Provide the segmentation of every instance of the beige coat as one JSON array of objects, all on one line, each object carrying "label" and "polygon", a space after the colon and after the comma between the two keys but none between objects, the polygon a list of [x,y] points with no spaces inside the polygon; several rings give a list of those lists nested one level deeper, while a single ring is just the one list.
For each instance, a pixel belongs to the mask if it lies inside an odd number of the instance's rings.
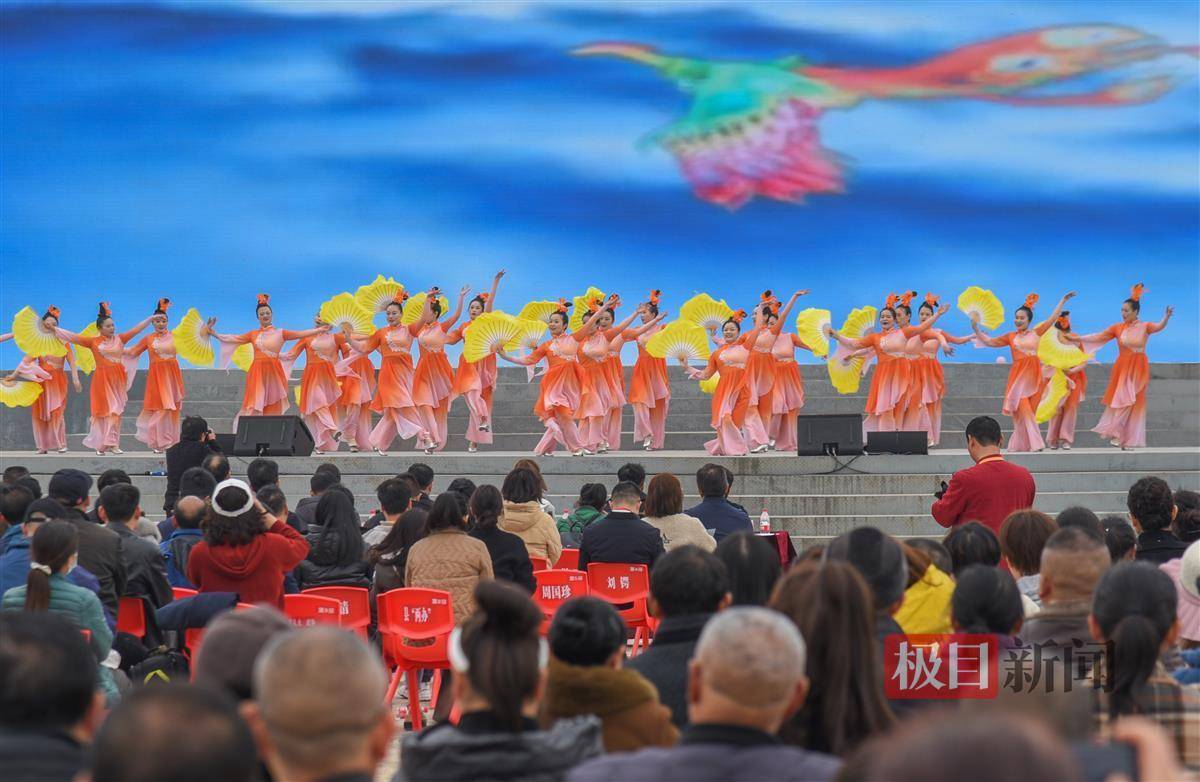
[{"label": "beige coat", "polygon": [[694,545],[708,552],[714,551],[716,547],[716,541],[707,531],[700,519],[681,513],[663,517],[643,517],[643,521],[657,528],[662,534],[665,550],[669,551],[683,545]]},{"label": "beige coat", "polygon": [[523,540],[530,556],[544,557],[552,568],[559,561],[562,551],[561,537],[553,518],[542,510],[538,502],[514,503],[505,501],[503,514],[498,526],[505,531],[515,534]]},{"label": "beige coat", "polygon": [[476,611],[474,591],[479,581],[493,579],[492,561],[483,541],[468,536],[465,530],[440,530],[430,534],[413,545],[407,558],[405,577],[405,586],[444,590],[451,594],[455,621],[459,625]]}]

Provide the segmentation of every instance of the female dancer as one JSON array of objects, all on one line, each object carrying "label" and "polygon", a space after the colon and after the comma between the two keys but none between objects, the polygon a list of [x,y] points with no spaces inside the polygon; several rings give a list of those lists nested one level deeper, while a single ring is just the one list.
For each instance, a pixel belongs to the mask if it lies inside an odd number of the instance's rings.
[{"label": "female dancer", "polygon": [[[1086,361],[1064,372],[1070,390],[1060,403],[1056,413],[1050,420],[1046,437],[1046,441],[1050,448],[1068,450],[1072,448],[1079,404],[1085,400],[1087,383],[1086,366]],[[1070,329],[1069,311],[1064,310],[1055,323],[1054,337],[1061,343],[1070,343],[1075,336]]]},{"label": "female dancer", "polygon": [[[931,328],[924,334],[912,337],[906,345],[906,352],[915,359],[912,368],[913,389],[910,400],[923,409],[916,412],[915,423],[924,423],[928,433],[928,443],[931,447],[939,444],[942,419],[942,401],[946,394],[946,388],[943,369],[937,357],[939,346],[947,356],[953,355],[954,349],[952,345],[963,344],[973,341],[973,336],[954,337],[937,328]],[[923,323],[933,317],[939,303],[934,293],[928,293],[918,309],[919,322]],[[911,405],[902,429],[910,430],[915,422]],[[900,325],[907,326],[909,322],[905,319]],[[902,317],[898,309],[898,320]]]},{"label": "female dancer", "polygon": [[[63,453],[67,452],[67,442],[64,417],[67,395],[67,378],[63,368],[69,368],[72,384],[76,393],[82,393],[82,387],[75,361],[74,349],[68,344],[65,356],[25,356],[17,368],[6,378],[11,380],[20,377],[41,384],[43,390],[31,407],[32,427],[36,452],[42,454],[52,451]],[[42,324],[45,331],[52,332],[57,328],[59,320],[59,308],[50,305],[42,316]]]},{"label": "female dancer", "polygon": [[[301,378],[299,405],[301,415],[314,439],[316,454],[322,454],[328,451],[336,451],[342,435],[342,427],[338,414],[338,405],[341,395],[336,368],[342,348],[349,344],[344,334],[333,334],[326,331],[301,339],[289,350],[279,357],[289,367],[303,350],[307,359]],[[324,323],[318,315],[313,321],[318,327]]]},{"label": "female dancer", "polygon": [[[493,440],[491,429],[494,390],[498,381],[497,359],[493,353],[476,362],[470,362],[461,356],[454,379],[453,397],[464,396],[469,416],[465,435],[470,453],[477,452],[479,444],[491,444]],[[495,274],[490,293],[481,293],[468,302],[468,321],[459,327],[448,332],[446,344],[457,344],[464,340],[469,329],[479,315],[493,310],[499,283],[506,271],[500,270]]]},{"label": "female dancer", "polygon": [[651,321],[658,316],[661,290],[653,290],[641,310],[642,323],[648,327],[640,331],[636,339],[638,346],[638,354],[631,377],[627,397],[634,410],[634,440],[641,441],[646,451],[662,449],[665,439],[665,423],[670,401],[670,388],[665,359],[652,356],[645,349],[646,342],[662,328],[661,324],[650,327]]},{"label": "female dancer", "polygon": [[121,419],[127,401],[128,376],[124,360],[125,345],[150,323],[151,317],[146,318],[129,331],[117,335],[108,302],[101,302],[95,323],[100,333],[95,336],[84,336],[56,327],[54,332],[61,340],[90,349],[94,356],[96,367],[90,382],[91,414],[89,432],[83,441],[84,445],[95,450],[98,455],[108,453],[123,454],[119,446]]},{"label": "female dancer", "polygon": [[723,343],[711,352],[706,370],[686,369],[688,376],[699,381],[707,380],[719,372],[719,381],[713,394],[711,424],[717,437],[705,443],[705,449],[713,456],[747,455],[748,449],[743,431],[748,403],[748,395],[744,377],[746,364],[750,356],[746,344],[755,341],[758,335],[758,329],[753,330],[743,338],[740,331],[745,312],[738,309],[722,326]]},{"label": "female dancer", "polygon": [[[551,338],[524,357],[514,357],[502,350],[497,354],[511,363],[532,367],[545,358],[549,366],[541,380],[540,394],[533,411],[542,420],[546,432],[534,449],[536,455],[552,455],[559,443],[575,456],[581,456],[587,453],[580,439],[574,418],[574,411],[580,408],[584,376],[578,360],[580,344],[589,338],[596,328],[600,315],[608,308],[608,304],[588,317],[579,331],[573,334],[567,331],[569,302],[559,299],[559,309],[550,315],[548,323]],[[613,296],[609,303],[616,303]]]},{"label": "female dancer", "polygon": [[402,323],[404,301],[408,298],[407,292],[401,292],[384,308],[387,325],[365,339],[353,334],[349,323],[343,324],[343,332],[352,347],[364,355],[378,349],[381,358],[376,395],[370,409],[383,415],[369,436],[370,447],[382,455],[398,435],[405,440],[417,435],[424,442],[430,435],[424,428],[413,401],[412,390],[414,370],[411,349],[415,336],[423,329],[432,313],[427,307],[419,320],[407,326]]},{"label": "female dancer", "polygon": [[[745,366],[745,380],[748,405],[745,422],[746,435],[751,454],[768,451],[770,440],[769,428],[774,414],[775,359],[772,352],[788,316],[797,299],[809,291],[805,290],[794,293],[782,310],[778,309],[778,302],[769,290],[764,293],[760,304],[755,311],[755,322],[754,337],[752,341],[747,337],[746,344],[750,354]],[[774,326],[768,325],[772,316],[777,316]]]},{"label": "female dancer", "polygon": [[614,356],[619,367],[621,346],[627,341],[632,341],[661,322],[664,316],[660,313],[638,328],[627,330],[635,318],[644,314],[647,305],[639,305],[636,311],[619,324],[614,325],[614,309],[619,306],[619,299],[613,299],[606,308],[603,301],[593,301],[590,306],[593,313],[600,311],[596,330],[580,347],[580,364],[585,377],[580,410],[576,418],[582,422],[580,428],[582,442],[590,453],[602,453],[614,448],[619,449],[621,414],[625,400],[623,373],[619,368],[614,373]]},{"label": "female dancer", "polygon": [[456,310],[442,322],[438,320],[442,314],[439,288],[432,288],[427,295],[424,308],[426,313],[425,324],[417,335],[419,357],[414,374],[412,396],[426,434],[423,443],[419,440],[416,447],[423,447],[427,455],[445,447],[448,438],[447,419],[454,386],[454,371],[444,351],[449,331],[461,316],[465,297],[470,289],[465,284],[460,290]]},{"label": "female dancer", "polygon": [[1124,450],[1146,446],[1146,415],[1145,396],[1149,381],[1149,361],[1145,351],[1149,336],[1165,328],[1173,314],[1173,306],[1167,306],[1163,317],[1157,324],[1140,321],[1140,299],[1145,289],[1140,283],[1133,287],[1130,297],[1123,302],[1121,310],[1122,321],[1098,333],[1077,338],[1073,341],[1082,346],[1088,343],[1088,352],[1113,339],[1117,339],[1119,352],[1103,399],[1104,411],[1096,427],[1092,430]]},{"label": "female dancer", "polygon": [[220,366],[227,369],[237,346],[248,343],[253,345],[253,360],[246,377],[243,404],[234,419],[234,428],[240,416],[279,415],[289,409],[288,390],[291,362],[280,360],[284,342],[310,337],[328,332],[331,326],[323,323],[312,329],[296,331],[276,328],[273,324],[273,312],[267,294],[257,294],[256,315],[260,328],[238,335],[228,335],[215,332],[216,317],[208,319],[204,332],[220,341]]},{"label": "female dancer", "polygon": [[906,408],[911,368],[905,352],[907,342],[911,337],[927,332],[950,307],[943,303],[930,318],[919,325],[903,328],[897,327],[895,306],[899,299],[892,293],[878,316],[879,331],[866,334],[857,339],[847,338],[826,324],[825,333],[852,351],[867,347],[875,352],[877,364],[873,374],[865,409],[866,415],[863,426],[864,434],[874,431],[897,431],[901,422]]},{"label": "female dancer", "polygon": [[1008,444],[1009,452],[1044,451],[1045,444],[1036,421],[1035,411],[1044,388],[1043,367],[1036,353],[1040,336],[1058,319],[1067,301],[1075,296],[1075,291],[1062,296],[1050,318],[1038,324],[1033,325],[1033,307],[1038,299],[1037,294],[1030,294],[1014,314],[1014,330],[998,337],[989,337],[980,328],[977,317],[972,317],[972,328],[982,343],[991,347],[1010,347],[1013,363],[1008,377],[1002,409],[1003,414],[1012,417],[1014,429]]},{"label": "female dancer", "polygon": [[126,355],[134,361],[129,380],[136,369],[136,361],[143,352],[149,351],[149,366],[141,411],[136,422],[136,439],[146,444],[156,453],[161,453],[180,440],[180,413],[184,396],[184,385],[176,354],[174,336],[168,329],[167,311],[171,304],[170,299],[160,298],[151,317],[152,332],[126,351]]},{"label": "female dancer", "polygon": [[[620,450],[621,442],[623,408],[629,402],[626,393],[621,352],[625,343],[637,340],[652,329],[656,330],[665,318],[666,313],[660,312],[646,320],[647,305],[642,303],[632,317],[616,327],[611,326],[614,316],[611,312],[601,314],[599,326],[609,338],[607,342],[607,351],[602,370],[608,393],[608,408],[604,416],[601,428],[603,435],[600,451]],[[631,329],[625,328],[635,316],[644,320],[640,326]]]},{"label": "female dancer", "polygon": [[[803,382],[798,363],[795,359],[795,348],[802,348],[811,352],[812,348],[803,342],[798,334],[786,332],[780,323],[780,330],[770,352],[775,360],[775,374],[772,392],[772,414],[769,431],[770,445],[779,451],[790,451],[796,448],[797,423],[798,415],[805,402]],[[773,328],[780,322],[779,315],[773,314],[768,317],[768,327]]]},{"label": "female dancer", "polygon": [[376,391],[376,379],[375,368],[369,356],[355,350],[346,339],[340,343],[342,359],[335,364],[335,372],[342,387],[336,408],[336,420],[340,421],[343,432],[343,439],[348,442],[351,453],[370,449],[371,413],[371,403]]}]

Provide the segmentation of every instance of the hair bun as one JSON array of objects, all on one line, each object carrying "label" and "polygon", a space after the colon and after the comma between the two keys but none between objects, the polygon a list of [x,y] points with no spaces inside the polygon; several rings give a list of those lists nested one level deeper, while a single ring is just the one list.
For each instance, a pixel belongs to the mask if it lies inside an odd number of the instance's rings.
[{"label": "hair bun", "polygon": [[249,496],[245,490],[237,486],[227,486],[211,498],[213,503],[218,506],[223,510],[232,511],[242,507],[249,500]]},{"label": "hair bun", "polygon": [[530,598],[516,587],[499,581],[490,580],[481,582],[477,585],[474,595],[479,612],[483,614],[484,620],[482,629],[489,633],[513,639],[536,635],[542,620],[542,612]]}]

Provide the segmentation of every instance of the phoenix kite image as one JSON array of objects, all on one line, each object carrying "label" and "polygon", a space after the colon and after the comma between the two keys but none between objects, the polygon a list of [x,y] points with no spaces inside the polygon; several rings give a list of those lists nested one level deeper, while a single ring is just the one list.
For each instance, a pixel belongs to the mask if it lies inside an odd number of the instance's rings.
[{"label": "phoenix kite image", "polygon": [[1118,107],[1153,101],[1173,87],[1169,76],[1155,75],[1124,79],[1096,91],[1072,94],[1028,94],[1032,90],[1101,71],[1176,54],[1197,55],[1197,46],[1177,47],[1132,28],[1108,25],[1046,27],[964,46],[916,64],[888,69],[818,66],[796,57],[764,62],[717,61],[662,55],[649,46],[627,43],[595,43],[575,49],[573,55],[619,57],[652,67],[694,98],[687,115],[650,137],[672,153],[698,198],[735,209],[756,196],[800,203],[807,194],[841,193],[845,188],[842,160],[819,143],[818,123],[824,111],[850,109],[869,99],[968,99],[1031,107],[1064,106]]}]

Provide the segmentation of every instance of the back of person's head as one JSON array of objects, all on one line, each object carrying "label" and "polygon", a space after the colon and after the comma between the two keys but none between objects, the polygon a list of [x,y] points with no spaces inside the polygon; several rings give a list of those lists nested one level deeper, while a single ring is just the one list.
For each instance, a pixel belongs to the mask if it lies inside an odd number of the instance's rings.
[{"label": "back of person's head", "polygon": [[202,467],[197,466],[185,470],[180,477],[179,490],[179,496],[193,496],[207,499],[211,497],[217,482],[212,473]]},{"label": "back of person's head", "polygon": [[412,499],[412,493],[408,482],[398,478],[389,478],[379,484],[376,491],[377,500],[383,513],[390,516],[401,514],[410,508]]},{"label": "back of person's head", "polygon": [[435,499],[427,517],[427,528],[430,533],[450,529],[466,529],[466,511],[461,505],[458,495],[452,493],[444,492]]},{"label": "back of person's head", "polygon": [[26,467],[19,465],[12,465],[3,470],[2,478],[0,478],[0,484],[5,485],[12,485],[20,478],[30,475],[30,471]]},{"label": "back of person's head", "polygon": [[537,460],[528,458],[522,458],[515,462],[513,469],[526,469],[533,473],[537,480],[541,491],[543,495],[549,491],[548,485],[542,473],[541,468]]},{"label": "back of person's head", "polygon": [[200,441],[204,435],[208,432],[209,428],[207,421],[203,418],[198,416],[187,416],[182,421],[180,426],[181,440],[186,441]]},{"label": "back of person's head", "polygon": [[205,532],[204,539],[210,546],[226,545],[235,546],[246,544],[265,531],[261,515],[252,502],[253,496],[247,484],[237,480],[230,480],[216,490],[212,497],[202,526]]},{"label": "back of person's head", "polygon": [[47,493],[50,498],[57,500],[65,506],[69,508],[81,507],[86,501],[93,482],[90,475],[80,470],[72,468],[65,468],[57,471],[51,476],[47,489]]},{"label": "back of person's head", "polygon": [[1041,553],[1046,541],[1057,529],[1055,522],[1049,515],[1032,509],[1013,511],[1002,523],[998,537],[1002,555],[1019,575],[1031,575],[1039,572]]},{"label": "back of person's head", "polygon": [[501,724],[513,732],[522,731],[524,709],[537,698],[549,653],[546,642],[538,635],[543,616],[540,609],[521,589],[501,581],[480,581],[474,592],[477,609],[450,638],[450,658],[454,668],[454,689],[458,701],[475,701],[498,717]]},{"label": "back of person's head", "polygon": [[49,609],[51,593],[50,576],[62,572],[76,554],[78,545],[78,531],[70,521],[51,520],[41,524],[32,536],[30,550],[30,563],[26,583],[27,590],[24,605],[24,611],[45,611]]},{"label": "back of person's head", "polygon": [[907,562],[900,544],[890,536],[873,527],[859,527],[834,539],[826,550],[824,559],[847,561],[856,568],[871,590],[876,612],[888,611],[903,598],[908,582]]},{"label": "back of person's head", "polygon": [[219,483],[229,478],[231,473],[230,463],[228,457],[222,453],[210,453],[205,458],[201,466],[211,473],[216,482]]},{"label": "back of person's head", "polygon": [[64,520],[68,518],[68,511],[62,504],[55,500],[48,498],[41,498],[33,501],[26,507],[22,522],[27,524],[34,523],[39,523],[51,520]]},{"label": "back of person's head", "polygon": [[115,483],[109,485],[100,492],[99,500],[101,509],[104,513],[106,521],[117,524],[123,524],[133,519],[137,512],[140,500],[140,492],[133,484],[123,483]]},{"label": "back of person's head", "polygon": [[349,565],[362,560],[363,548],[359,518],[352,501],[345,491],[328,490],[319,497],[314,514],[315,524],[321,528],[311,549],[309,559],[319,565]]},{"label": "back of person's head", "polygon": [[336,468],[330,469],[331,465],[328,466],[323,464],[316,469],[310,478],[310,492],[314,495],[321,495],[335,485],[340,484],[341,478],[340,472]]},{"label": "back of person's head", "polygon": [[590,507],[599,512],[603,512],[608,500],[607,488],[601,483],[586,483],[581,486],[579,496],[575,504],[576,508]]},{"label": "back of person's head", "polygon": [[94,655],[77,627],[61,615],[46,611],[36,613],[6,611],[0,614],[0,729],[14,732],[69,731],[88,717],[90,712],[102,710],[103,702],[96,703],[98,665]]},{"label": "back of person's head", "polygon": [[434,470],[429,465],[422,463],[414,463],[408,468],[407,473],[412,476],[418,483],[421,490],[427,492],[432,489],[435,476]]},{"label": "back of person's head", "polygon": [[18,478],[13,481],[13,485],[26,489],[32,496],[35,500],[43,497],[43,495],[40,483],[31,475],[26,475]]},{"label": "back of person's head", "polygon": [[683,507],[683,492],[681,483],[676,476],[670,473],[658,473],[650,480],[643,509],[644,515],[653,518],[660,518],[682,513]]},{"label": "back of person's head", "polygon": [[1044,602],[1056,602],[1090,600],[1101,577],[1109,568],[1112,561],[1105,543],[1094,538],[1089,532],[1077,527],[1069,527],[1055,532],[1047,541],[1043,550],[1040,570],[1041,578],[1041,590]]},{"label": "back of person's head", "polygon": [[1114,563],[1130,558],[1136,550],[1137,533],[1125,517],[1114,515],[1104,517],[1101,521],[1105,534],[1104,540],[1109,552],[1111,560]]},{"label": "back of person's head", "polygon": [[608,664],[617,654],[623,654],[627,633],[627,626],[615,608],[607,602],[593,597],[585,596],[570,599],[562,604],[555,613],[548,632],[548,639],[551,651],[558,660],[575,666],[594,667]]},{"label": "back of person's head", "polygon": [[729,574],[725,564],[715,555],[693,545],[683,545],[668,551],[655,562],[650,574],[651,604],[659,618],[714,613],[732,602]]},{"label": "back of person's head", "polygon": [[993,418],[989,416],[979,416],[971,420],[966,427],[965,435],[968,440],[974,440],[980,447],[999,446],[1001,439],[1001,429],[999,423]]},{"label": "back of person's head", "polygon": [[16,484],[5,484],[0,486],[0,516],[10,524],[14,525],[22,523],[27,509],[34,500],[32,493],[24,487]]},{"label": "back of person's head", "polygon": [[905,540],[908,546],[924,553],[939,570],[948,575],[953,572],[953,562],[949,552],[941,542],[926,538],[916,538]]},{"label": "back of person's head", "polygon": [[748,532],[740,532],[726,537],[718,544],[715,553],[725,566],[728,573],[733,605],[765,605],[782,571],[777,550],[771,543]]},{"label": "back of person's head", "polygon": [[[105,721],[93,747],[92,782],[212,782],[249,782],[257,778],[258,766],[253,739],[233,700],[223,693],[205,688],[175,683],[138,688],[126,695]],[[181,732],[186,735],[186,740],[180,740]]]},{"label": "back of person's head", "polygon": [[453,495],[458,499],[461,510],[464,516],[468,515],[470,499],[478,486],[471,479],[461,477],[453,479],[447,487],[446,492]]},{"label": "back of person's head", "polygon": [[256,492],[267,485],[278,484],[279,480],[279,466],[277,462],[271,459],[263,458],[256,458],[250,462],[246,469],[247,481],[252,489]]},{"label": "back of person's head", "polygon": [[132,484],[131,478],[124,470],[114,468],[103,471],[96,481],[96,487],[98,491],[102,491],[109,486],[117,484]]},{"label": "back of person's head", "polygon": [[618,482],[631,482],[635,484],[640,488],[645,487],[646,474],[646,470],[641,464],[635,463],[626,463],[619,468],[616,475]]},{"label": "back of person's head", "polygon": [[1187,511],[1200,510],[1200,492],[1183,489],[1179,489],[1174,492],[1174,500],[1179,512],[1182,513]]},{"label": "back of person's head", "polygon": [[1155,669],[1164,644],[1172,642],[1177,631],[1177,591],[1170,577],[1152,564],[1141,562],[1124,562],[1115,565],[1106,572],[1096,587],[1089,621],[1094,636],[1112,644],[1112,660],[1106,684],[1110,687],[1110,712],[1111,716],[1139,713],[1144,710],[1140,692]]},{"label": "back of person's head", "polygon": [[1064,529],[1072,527],[1079,528],[1101,541],[1104,537],[1104,530],[1099,518],[1094,512],[1084,506],[1073,506],[1059,512],[1055,518],[1055,522],[1058,529]]},{"label": "back of person's head", "polygon": [[277,484],[267,484],[256,490],[255,495],[259,502],[278,519],[286,520],[287,502],[286,496]]},{"label": "back of person's head", "polygon": [[702,498],[723,498],[727,496],[729,489],[729,483],[726,470],[721,465],[710,463],[704,465],[697,471],[696,480],[698,492]]},{"label": "back of person's head", "polygon": [[978,564],[993,567],[998,566],[1002,557],[999,541],[991,529],[976,521],[971,521],[953,528],[942,541],[951,557],[954,576],[969,566]]},{"label": "back of person's head", "polygon": [[266,759],[276,779],[295,777],[300,769],[310,778],[331,777],[334,770],[346,773],[346,760],[369,754],[377,764],[384,754],[394,728],[384,696],[388,677],[376,652],[354,634],[335,627],[317,626],[277,635],[265,647],[254,665],[254,702],[243,707],[255,730],[260,750],[269,745]]},{"label": "back of person's head", "polygon": [[469,504],[469,514],[478,529],[487,530],[496,527],[503,514],[503,501],[499,488],[489,484],[485,484],[478,487],[472,495]]},{"label": "back of person's head", "polygon": [[609,499],[609,506],[614,510],[619,508],[628,509],[636,512],[641,508],[643,497],[641,489],[635,484],[631,482],[620,482],[613,487]]},{"label": "back of person's head", "polygon": [[504,500],[513,503],[539,502],[542,498],[542,481],[541,476],[526,468],[518,467],[509,472],[502,483],[501,490]]},{"label": "back of person's head", "polygon": [[1019,628],[1023,618],[1023,608],[1019,591],[1011,575],[999,568],[972,564],[957,575],[951,606],[952,622],[959,631],[969,633],[1011,635]]},{"label": "back of person's head", "polygon": [[256,659],[269,641],[278,635],[292,631],[294,627],[286,617],[276,609],[266,605],[257,605],[250,608],[222,613],[206,625],[202,643],[196,653],[194,664],[194,680],[196,684],[222,689],[239,701],[253,698],[253,672]]},{"label": "back of person's head", "polygon": [[1176,535],[1185,542],[1193,542],[1200,539],[1200,493],[1180,489],[1173,494],[1177,510],[1175,521]]},{"label": "back of person's head", "polygon": [[1135,524],[1145,531],[1156,531],[1168,528],[1173,520],[1176,511],[1173,495],[1167,483],[1158,477],[1145,477],[1140,479],[1130,487],[1127,497],[1127,506],[1129,513]]}]

